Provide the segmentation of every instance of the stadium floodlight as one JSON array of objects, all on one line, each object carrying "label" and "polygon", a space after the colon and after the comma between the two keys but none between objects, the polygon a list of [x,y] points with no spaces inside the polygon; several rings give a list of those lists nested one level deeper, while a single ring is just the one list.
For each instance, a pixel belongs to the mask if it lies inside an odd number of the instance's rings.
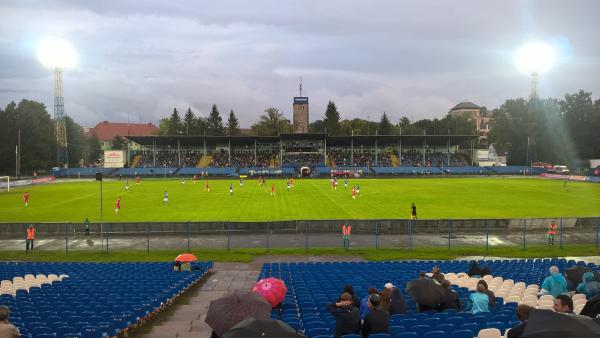
[{"label": "stadium floodlight", "polygon": [[53,68],[55,73],[54,114],[55,131],[57,143],[57,166],[59,167],[68,165],[67,139],[65,118],[64,105],[64,100],[62,92],[62,69],[69,68],[75,66],[77,59],[76,53],[74,49],[67,41],[56,38],[49,38],[42,41],[38,47],[37,51],[40,62],[46,67]]},{"label": "stadium floodlight", "polygon": [[515,61],[518,68],[531,76],[532,84],[530,98],[538,97],[539,87],[539,75],[548,71],[556,63],[556,53],[553,47],[547,44],[540,42],[534,42],[523,46],[518,50],[515,57]]},{"label": "stadium floodlight", "polygon": [[75,67],[77,60],[77,56],[75,51],[71,44],[64,40],[56,38],[47,38],[40,43],[37,50],[39,61],[45,66],[49,68],[62,68],[60,69]]}]

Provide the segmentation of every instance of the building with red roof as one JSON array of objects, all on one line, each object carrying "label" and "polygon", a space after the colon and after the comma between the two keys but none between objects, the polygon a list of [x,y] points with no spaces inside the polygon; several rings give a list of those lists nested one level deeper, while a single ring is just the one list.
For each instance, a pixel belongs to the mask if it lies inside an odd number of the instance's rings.
[{"label": "building with red roof", "polygon": [[103,150],[112,150],[112,142],[117,135],[121,137],[136,136],[147,136],[156,135],[159,129],[152,123],[143,124],[125,123],[116,123],[105,121],[99,123],[94,127],[89,129],[89,134],[95,137],[100,141]]}]

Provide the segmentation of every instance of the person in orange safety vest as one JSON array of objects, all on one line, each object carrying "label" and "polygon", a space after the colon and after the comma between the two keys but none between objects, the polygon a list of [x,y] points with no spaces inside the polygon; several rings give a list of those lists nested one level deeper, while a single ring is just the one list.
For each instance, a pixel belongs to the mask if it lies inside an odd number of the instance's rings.
[{"label": "person in orange safety vest", "polygon": [[29,225],[29,226],[26,230],[26,252],[31,251],[29,250],[33,251],[34,247],[35,231],[33,225]]},{"label": "person in orange safety vest", "polygon": [[554,220],[549,224],[547,233],[548,237],[548,244],[553,245],[554,245],[554,240],[555,236],[557,233],[557,226]]}]

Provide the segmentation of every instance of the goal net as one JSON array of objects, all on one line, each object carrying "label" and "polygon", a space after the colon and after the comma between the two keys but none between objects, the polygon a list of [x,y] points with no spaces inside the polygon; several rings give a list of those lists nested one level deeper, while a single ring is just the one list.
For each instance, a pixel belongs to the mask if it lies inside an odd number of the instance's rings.
[{"label": "goal net", "polygon": [[10,190],[10,180],[9,176],[0,176],[0,192],[9,192]]}]

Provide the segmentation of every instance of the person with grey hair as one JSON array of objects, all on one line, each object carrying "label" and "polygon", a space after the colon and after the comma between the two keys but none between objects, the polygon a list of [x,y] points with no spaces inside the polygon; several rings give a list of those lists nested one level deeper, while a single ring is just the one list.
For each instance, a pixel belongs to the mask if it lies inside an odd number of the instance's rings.
[{"label": "person with grey hair", "polygon": [[552,265],[549,270],[550,276],[546,277],[542,285],[542,293],[549,294],[556,298],[559,295],[568,293],[567,287],[567,283],[565,278],[559,271],[558,267]]},{"label": "person with grey hair", "polygon": [[9,308],[5,306],[0,306],[0,338],[11,338],[20,337],[19,331],[14,325],[9,322]]}]

